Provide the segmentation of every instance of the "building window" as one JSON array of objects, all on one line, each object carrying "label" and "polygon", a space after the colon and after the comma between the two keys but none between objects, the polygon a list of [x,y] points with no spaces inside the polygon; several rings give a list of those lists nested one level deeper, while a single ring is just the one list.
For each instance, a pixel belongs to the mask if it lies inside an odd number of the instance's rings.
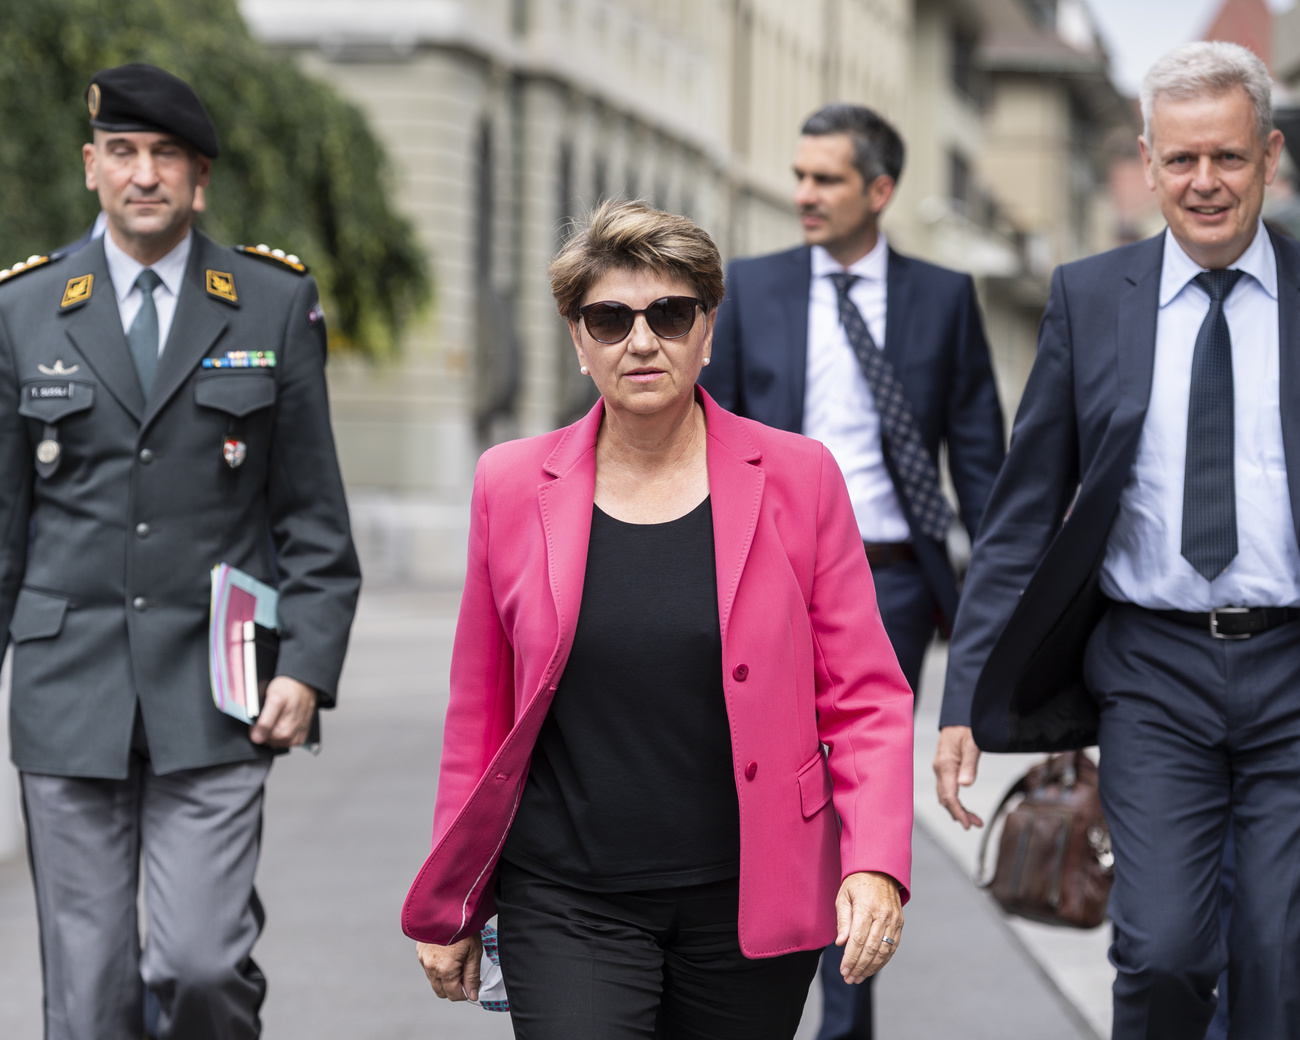
[{"label": "building window", "polygon": [[973,199],[973,180],[970,160],[957,149],[949,149],[949,196],[955,204],[955,208],[963,215],[968,215]]},{"label": "building window", "polygon": [[974,35],[957,26],[952,32],[950,39],[950,77],[953,86],[958,93],[974,103],[982,104],[982,86],[975,58],[977,41]]}]

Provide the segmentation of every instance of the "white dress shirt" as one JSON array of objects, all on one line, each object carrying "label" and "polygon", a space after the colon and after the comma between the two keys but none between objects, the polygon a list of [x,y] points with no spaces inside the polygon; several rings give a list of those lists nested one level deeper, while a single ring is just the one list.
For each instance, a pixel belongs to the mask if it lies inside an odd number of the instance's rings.
[{"label": "white dress shirt", "polygon": [[1278,282],[1274,250],[1262,223],[1250,247],[1232,267],[1245,272],[1223,305],[1232,343],[1236,509],[1239,552],[1225,571],[1210,583],[1181,554],[1187,427],[1192,360],[1197,334],[1210,306],[1208,294],[1192,280],[1203,270],[1187,255],[1167,230],[1161,281],[1151,396],[1133,469],[1123,492],[1103,562],[1100,585],[1107,596],[1151,608],[1203,612],[1226,606],[1284,606],[1300,604],[1300,558],[1290,501],[1280,413]]},{"label": "white dress shirt", "polygon": [[[153,293],[159,326],[159,356],[163,352],[174,316],[179,294],[192,246],[192,230],[175,248],[150,267],[162,281]],[[103,235],[106,260],[117,301],[124,332],[129,330],[143,302],[143,294],[134,284],[145,266],[122,250],[109,232]]]},{"label": "white dress shirt", "polygon": [[872,251],[846,269],[821,246],[812,246],[803,434],[823,443],[837,462],[845,478],[861,537],[868,542],[892,543],[911,540],[910,529],[884,460],[879,416],[872,394],[839,318],[838,292],[828,275],[845,270],[859,277],[848,293],[860,312],[878,348],[884,349],[886,331],[887,269],[888,245],[882,233]]}]

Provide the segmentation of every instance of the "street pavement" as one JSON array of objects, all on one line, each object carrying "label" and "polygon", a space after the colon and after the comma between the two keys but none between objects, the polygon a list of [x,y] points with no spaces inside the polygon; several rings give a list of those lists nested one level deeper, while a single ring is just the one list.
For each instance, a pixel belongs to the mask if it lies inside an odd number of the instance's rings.
[{"label": "street pavement", "polygon": [[[325,716],[323,748],[317,757],[299,749],[278,761],[270,776],[260,888],[269,917],[255,955],[271,982],[263,1016],[269,1040],[504,1040],[512,1035],[507,1016],[434,999],[399,927],[400,901],[427,851],[458,592],[435,589],[369,588],[364,592],[341,688],[341,707]],[[1061,992],[1096,970],[1076,943],[1068,957],[1045,954],[1008,923],[969,879],[968,846],[939,828],[941,821],[929,813],[916,830],[912,899],[900,952],[877,982],[878,1034],[883,1040],[1095,1040],[1103,1034]],[[20,858],[0,862],[0,1038],[40,1040],[40,979],[34,909],[26,862]],[[927,670],[918,733],[918,806],[934,799],[928,766],[942,661],[940,654]],[[814,988],[797,1040],[813,1040],[818,1022]],[[1002,775],[995,768],[977,790],[984,801],[995,798]]]}]

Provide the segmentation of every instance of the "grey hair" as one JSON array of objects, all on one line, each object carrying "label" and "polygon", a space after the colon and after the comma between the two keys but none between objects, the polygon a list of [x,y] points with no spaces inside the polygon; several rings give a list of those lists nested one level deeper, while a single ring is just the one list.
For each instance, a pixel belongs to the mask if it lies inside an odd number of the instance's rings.
[{"label": "grey hair", "polygon": [[1154,105],[1157,99],[1187,100],[1207,96],[1218,96],[1238,86],[1245,90],[1255,110],[1260,143],[1264,143],[1273,129],[1272,100],[1272,82],[1266,67],[1259,57],[1241,45],[1220,41],[1188,43],[1174,49],[1157,61],[1146,74],[1141,87],[1140,100],[1143,119],[1143,136],[1149,149],[1152,145],[1152,122]]}]

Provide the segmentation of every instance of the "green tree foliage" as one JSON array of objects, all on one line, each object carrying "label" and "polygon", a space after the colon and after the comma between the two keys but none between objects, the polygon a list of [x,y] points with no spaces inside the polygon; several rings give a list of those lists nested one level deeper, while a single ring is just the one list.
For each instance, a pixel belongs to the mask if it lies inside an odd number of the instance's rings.
[{"label": "green tree foliage", "polygon": [[235,0],[0,0],[0,266],[78,238],[99,211],[96,197],[85,189],[80,150],[90,133],[83,95],[90,78],[99,69],[133,61],[153,62],[189,81],[203,100],[221,137],[222,154],[214,166],[202,227],[220,242],[279,246],[304,258],[321,284],[333,345],[380,356],[392,351],[403,326],[430,295],[426,264],[411,227],[388,203],[385,157],[358,109],[342,100],[328,85],[304,75],[292,61],[255,40],[240,17]]}]

